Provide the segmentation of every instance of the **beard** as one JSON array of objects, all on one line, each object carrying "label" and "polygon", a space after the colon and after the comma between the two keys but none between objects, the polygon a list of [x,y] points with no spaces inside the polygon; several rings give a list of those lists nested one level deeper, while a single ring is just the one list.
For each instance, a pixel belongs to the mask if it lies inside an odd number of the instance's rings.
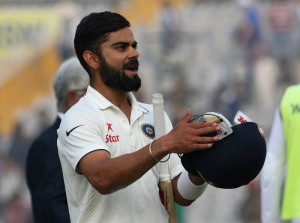
[{"label": "beard", "polygon": [[140,88],[141,84],[141,80],[138,75],[136,75],[132,77],[128,77],[125,72],[124,69],[127,67],[132,67],[132,66],[137,68],[139,63],[137,59],[131,59],[128,63],[124,64],[122,70],[119,70],[109,65],[106,61],[102,56],[99,56],[101,65],[100,72],[100,76],[105,84],[105,85],[114,89],[120,90],[125,92],[136,91]]}]

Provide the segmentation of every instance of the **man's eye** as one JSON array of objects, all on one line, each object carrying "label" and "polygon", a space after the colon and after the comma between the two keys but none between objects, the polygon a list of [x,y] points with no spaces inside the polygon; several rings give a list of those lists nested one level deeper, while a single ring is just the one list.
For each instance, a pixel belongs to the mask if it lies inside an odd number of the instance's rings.
[{"label": "man's eye", "polygon": [[118,46],[117,49],[118,50],[122,51],[126,49],[126,46]]}]

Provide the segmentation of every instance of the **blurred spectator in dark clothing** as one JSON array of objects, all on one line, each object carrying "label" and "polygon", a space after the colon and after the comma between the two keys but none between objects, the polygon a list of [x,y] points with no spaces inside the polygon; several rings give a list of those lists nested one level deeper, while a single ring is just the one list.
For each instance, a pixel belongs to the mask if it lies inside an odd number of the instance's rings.
[{"label": "blurred spectator in dark clothing", "polygon": [[234,36],[235,42],[241,50],[244,57],[244,61],[246,70],[246,82],[245,87],[246,93],[250,98],[252,94],[253,76],[253,66],[256,62],[257,56],[259,49],[262,44],[263,40],[262,29],[262,19],[258,8],[254,0],[239,0],[238,3],[242,10],[242,19],[239,24],[235,32]]},{"label": "blurred spectator in dark clothing", "polygon": [[170,53],[177,48],[179,42],[181,38],[182,31],[181,30],[181,26],[180,17],[178,12],[174,6],[172,4],[170,0],[164,0],[161,15],[161,29],[163,54],[168,54]]},{"label": "blurred spectator in dark clothing", "polygon": [[31,120],[30,116],[26,114],[20,118],[17,122],[15,128],[15,129],[11,138],[11,144],[8,153],[8,155],[12,161],[16,163],[21,169],[25,169],[26,156],[31,143],[35,135],[35,128],[34,120]]},{"label": "blurred spectator in dark clothing", "polygon": [[54,81],[54,89],[57,101],[58,114],[54,123],[48,128],[35,140],[31,146],[27,157],[26,170],[26,180],[31,196],[31,200],[33,211],[33,215],[35,223],[68,223],[70,220],[63,178],[61,166],[58,155],[57,146],[57,131],[64,113],[80,99],[85,94],[89,81],[89,76],[80,64],[77,58],[73,57],[63,63],[60,67]]},{"label": "blurred spectator in dark clothing", "polygon": [[251,0],[240,0],[239,3],[243,11],[242,18],[238,31],[239,31],[237,37],[237,41],[240,46],[244,47],[246,52],[247,52],[247,59],[248,63],[252,64],[255,62],[256,56],[256,52],[260,46],[262,41],[263,41],[261,23],[262,23],[260,14],[258,8],[255,3]]}]

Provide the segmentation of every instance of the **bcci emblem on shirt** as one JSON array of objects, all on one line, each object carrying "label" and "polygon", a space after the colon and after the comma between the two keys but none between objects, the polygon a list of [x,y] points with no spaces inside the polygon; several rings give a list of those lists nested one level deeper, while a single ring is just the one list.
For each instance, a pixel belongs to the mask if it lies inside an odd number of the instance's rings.
[{"label": "bcci emblem on shirt", "polygon": [[153,139],[155,138],[155,135],[154,126],[150,124],[146,123],[145,123],[141,125],[141,129],[144,135],[146,135],[148,138]]}]

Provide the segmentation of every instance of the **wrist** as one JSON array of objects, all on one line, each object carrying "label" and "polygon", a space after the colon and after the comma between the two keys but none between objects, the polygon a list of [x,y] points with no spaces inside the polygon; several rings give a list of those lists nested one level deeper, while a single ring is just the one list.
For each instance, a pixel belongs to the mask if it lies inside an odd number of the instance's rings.
[{"label": "wrist", "polygon": [[[197,185],[191,180],[190,175],[186,170],[183,170],[183,171],[179,177],[177,184],[177,187],[178,191],[183,198],[187,200],[196,200],[205,190],[207,186],[207,183],[203,183],[199,185]],[[201,177],[196,177],[199,178]]]},{"label": "wrist", "polygon": [[170,156],[169,152],[168,152],[166,147],[164,145],[161,139],[157,139],[159,140],[153,140],[148,146],[149,152],[152,158],[157,162],[167,162],[169,160]]},{"label": "wrist", "polygon": [[167,136],[168,135],[164,135],[163,137],[162,135],[164,145],[166,148],[168,152],[168,153],[172,153],[172,148],[170,142],[169,144],[169,140]]}]

